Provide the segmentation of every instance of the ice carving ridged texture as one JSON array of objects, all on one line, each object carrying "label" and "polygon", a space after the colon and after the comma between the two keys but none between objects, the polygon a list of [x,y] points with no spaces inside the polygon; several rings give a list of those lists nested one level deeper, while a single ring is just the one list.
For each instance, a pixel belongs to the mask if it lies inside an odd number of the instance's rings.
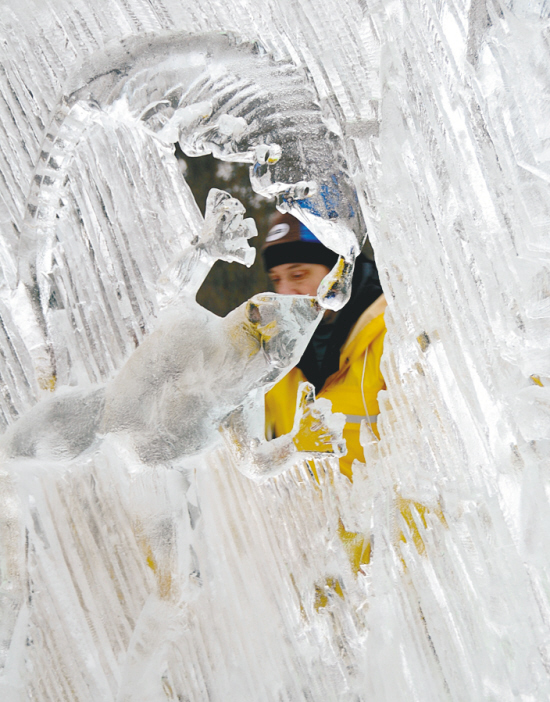
[{"label": "ice carving ridged texture", "polygon": [[[292,208],[341,254],[350,257],[367,224],[389,306],[383,370],[388,388],[381,401],[380,443],[365,438],[366,469],[355,469],[353,485],[339,473],[334,459],[315,460],[315,475],[304,464],[260,484],[242,475],[237,453],[220,448],[176,468],[144,463],[113,434],[72,458],[41,444],[42,457],[6,458],[0,469],[1,587],[0,696],[8,701],[41,700],[542,700],[550,698],[549,460],[550,306],[548,161],[549,17],[545,3],[488,2],[265,2],[83,2],[68,0],[50,4],[23,2],[4,7],[1,25],[0,123],[1,219],[0,358],[2,424],[11,426],[54,389],[89,392],[111,379],[155,326],[166,298],[179,291],[177,262],[204,223],[174,159],[171,144],[251,162],[255,188],[278,193],[282,206]],[[336,218],[327,204],[340,201]],[[320,188],[302,199],[311,182]]]}]

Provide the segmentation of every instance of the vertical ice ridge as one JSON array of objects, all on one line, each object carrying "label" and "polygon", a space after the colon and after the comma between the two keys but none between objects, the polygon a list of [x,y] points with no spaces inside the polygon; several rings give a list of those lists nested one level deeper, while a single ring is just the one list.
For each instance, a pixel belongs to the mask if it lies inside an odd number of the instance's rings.
[{"label": "vertical ice ridge", "polygon": [[[498,373],[499,365],[498,347],[495,349],[496,336],[493,336],[495,327],[495,298],[491,297],[494,290],[506,283],[505,279],[501,276],[506,276],[505,269],[499,268],[499,260],[497,252],[495,250],[496,257],[491,251],[493,264],[492,269],[486,267],[478,268],[477,276],[479,280],[483,280],[485,288],[483,292],[485,300],[486,313],[485,324],[478,324],[477,331],[484,339],[483,343],[475,343],[477,359],[476,363],[479,367],[481,372],[477,376],[482,378],[482,382],[487,388],[487,394],[502,393],[502,383],[498,383],[498,376],[494,375]],[[496,446],[492,442],[488,444],[484,441],[482,442],[486,444],[484,451],[486,455],[487,464],[490,466],[494,459],[495,451]],[[487,486],[491,492],[496,489],[498,489],[494,481],[496,476],[491,469],[483,476],[483,470],[481,474],[484,478],[484,482],[487,481]],[[468,302],[470,315],[464,318],[465,323],[469,321],[472,313],[477,313],[476,307],[473,303],[474,296],[469,295],[464,297]],[[470,240],[470,249],[472,252],[472,260],[476,257],[479,261],[480,248],[475,240]],[[438,342],[434,342],[428,331],[431,341],[431,346],[432,350],[428,349],[426,356],[427,361],[431,353],[432,363],[429,365],[433,365],[434,351],[439,348]],[[453,355],[453,365],[458,367],[458,361],[460,345],[457,342],[456,346],[458,353]],[[439,465],[444,465],[445,456],[437,453],[435,463]],[[502,405],[500,408],[496,402],[495,407],[494,416],[500,415],[502,418]],[[397,416],[401,416],[401,424],[408,421],[406,413],[400,413],[398,407],[398,412]],[[473,689],[478,689],[482,674],[480,671]],[[441,329],[437,328],[442,339],[448,335],[451,329],[447,328],[445,334],[441,335]],[[513,534],[513,521],[507,520],[507,529],[511,529]],[[500,464],[499,469],[505,471],[502,461],[505,460],[503,455],[499,460]],[[478,415],[479,419],[491,416],[479,411]],[[478,592],[483,592],[485,587],[480,583],[476,588]],[[488,660],[486,665],[498,667],[496,658],[490,664]],[[423,586],[419,589],[423,592],[428,593],[431,589]],[[436,446],[437,444],[435,437],[430,439],[431,446]],[[470,461],[474,460],[475,452],[470,450]],[[488,357],[491,359],[483,373],[483,366],[487,363]],[[459,321],[458,317],[453,320],[453,328]],[[482,529],[478,530],[477,538],[481,538]],[[513,323],[511,317],[509,316],[508,328]],[[501,508],[506,509],[504,500],[501,504]],[[399,328],[399,324],[393,326],[396,332]],[[481,143],[480,133],[476,137]],[[398,370],[395,379],[396,382],[400,371]],[[447,247],[450,245],[446,242],[441,242]],[[466,437],[463,426],[461,432]],[[461,284],[459,289],[461,293],[463,292]],[[417,403],[417,409],[423,406]],[[453,688],[456,684],[456,680],[453,680]],[[467,330],[467,323],[462,329]],[[497,231],[493,230],[491,233],[495,235]],[[465,563],[465,569],[468,561],[467,557]],[[518,571],[522,570],[518,563]],[[456,427],[460,430],[460,423]],[[449,455],[456,455],[453,451]],[[496,504],[493,501],[493,510]],[[424,374],[427,370],[424,366]],[[473,544],[477,540],[472,539]],[[476,287],[480,284],[476,282]],[[503,314],[501,310],[498,314]],[[436,395],[431,395],[435,399]],[[458,264],[458,258],[455,259]],[[390,332],[390,339],[392,338]],[[505,677],[507,675],[503,672]],[[524,648],[523,650],[529,650]]]},{"label": "vertical ice ridge", "polygon": [[[92,353],[100,369],[88,378],[93,382],[108,375],[117,367],[128,350],[128,343],[135,344],[141,337],[154,310],[154,302],[151,296],[151,285],[178,246],[178,237],[174,236],[172,225],[165,225],[164,232],[151,217],[141,223],[145,230],[159,232],[158,246],[150,246],[151,257],[136,259],[127,236],[136,226],[141,213],[140,205],[144,184],[151,182],[147,169],[140,166],[136,169],[139,161],[131,157],[132,170],[139,176],[121,179],[116,170],[107,165],[102,169],[95,166],[97,159],[95,154],[111,142],[112,148],[116,148],[108,134],[109,124],[96,124],[93,120],[90,131],[80,113],[78,121],[65,119],[66,131],[59,133],[48,156],[49,164],[55,157],[55,144],[62,140],[64,149],[60,152],[63,165],[61,175],[47,168],[42,177],[42,184],[49,178],[47,186],[42,185],[36,205],[38,212],[43,212],[39,224],[47,236],[49,226],[56,222],[58,243],[65,251],[63,264],[59,270],[66,282],[58,278],[55,265],[52,271],[54,287],[43,286],[44,300],[50,299],[52,294],[62,294],[66,311],[53,309],[45,315],[52,317],[68,314],[74,309],[83,319],[84,329],[88,329],[96,306],[95,293],[86,290],[84,281],[78,283],[70,278],[70,267],[75,260],[91,256],[99,289],[103,289],[104,305],[97,308],[99,313],[104,309],[111,320],[118,343],[118,352],[111,348],[111,339],[105,338],[100,353]],[[103,229],[108,235],[104,243],[95,251],[97,244],[90,248],[90,240],[85,238],[80,244],[71,240],[91,211],[96,213],[87,226],[90,231]],[[102,271],[105,263],[110,267],[115,262],[118,279],[112,279],[108,289],[115,284],[122,312],[128,304],[122,318],[118,312],[113,316],[114,308],[108,300]],[[144,155],[144,164],[159,157],[158,149],[144,153],[143,137],[137,142],[119,130],[119,135],[127,154],[132,155],[136,149]],[[83,213],[66,216],[60,221],[53,218],[52,205],[60,195],[67,209]],[[166,196],[171,205],[167,211],[177,213],[180,218],[185,218],[185,198],[178,194]],[[166,183],[172,185],[165,192],[181,193],[186,184],[167,169]],[[135,218],[134,223],[126,217],[121,221],[118,214],[124,200],[134,203]],[[103,338],[104,324],[97,326],[93,322],[94,332],[87,332],[89,349],[96,348],[96,340]],[[38,250],[42,249],[41,258],[47,251],[48,238],[37,239]],[[64,179],[69,175],[77,180],[65,194]],[[91,185],[88,193],[77,185],[83,176]],[[130,175],[122,153],[116,164],[126,166],[120,173]],[[92,148],[83,141],[84,133],[90,133]],[[148,268],[148,284],[143,279],[143,264]],[[109,357],[114,351],[114,355],[106,368],[101,359]],[[57,323],[51,334],[62,331]],[[78,149],[76,155],[71,155],[71,148]],[[88,365],[86,353],[83,362]],[[61,285],[57,293],[55,287]],[[102,255],[103,249],[108,256]]]},{"label": "vertical ice ridge", "polygon": [[[35,571],[35,589],[39,592],[45,587],[47,592],[57,579],[58,592],[63,592],[64,608],[55,615],[51,611],[47,621],[36,622],[40,632],[49,637],[51,648],[44,647],[38,638],[34,644],[43,661],[36,672],[40,675],[50,670],[55,678],[64,667],[80,666],[82,677],[79,684],[73,673],[69,674],[76,688],[71,699],[87,699],[86,687],[96,688],[99,670],[103,669],[111,679],[109,684],[114,697],[117,677],[117,659],[127,646],[136,616],[135,605],[142,606],[146,595],[143,590],[143,583],[151,584],[143,552],[138,546],[131,521],[123,506],[116,505],[117,499],[122,502],[120,493],[116,498],[103,490],[101,477],[97,474],[94,479],[87,476],[61,482],[55,492],[46,487],[46,506],[52,519],[53,531],[47,526],[49,518],[45,523],[53,549],[60,549],[73,591],[67,589],[60,572],[58,577],[48,571]],[[91,669],[85,662],[89,645],[95,648],[98,658]],[[78,618],[75,597],[79,599],[86,618]],[[64,631],[74,638],[69,645],[62,645]],[[59,669],[47,662],[52,653],[57,665],[63,663]],[[63,684],[58,678],[55,691],[60,694]],[[98,690],[92,694],[94,699],[100,699],[102,693]],[[105,533],[105,524],[111,524],[109,535]],[[121,542],[122,528],[125,532],[124,547]],[[116,609],[123,616],[111,616]],[[95,613],[97,606],[99,617]]]},{"label": "vertical ice ridge", "polygon": [[475,306],[472,306],[473,310],[477,309],[475,307]]},{"label": "vertical ice ridge", "polygon": [[0,306],[2,320],[0,325],[2,330],[1,337],[2,341],[1,345],[2,349],[0,353],[2,381],[2,409],[4,416],[3,427],[10,423],[28,407],[36,402],[38,389],[35,377],[31,356],[25,340],[17,330],[15,319],[20,320],[24,313],[23,309],[28,305],[27,300],[22,300],[20,295],[8,295],[4,297]]},{"label": "vertical ice ridge", "polygon": [[6,329],[5,322],[11,317],[7,308],[1,305],[2,313],[0,321],[1,332],[5,340],[0,353],[3,368],[2,377],[2,398],[8,407],[4,410],[13,420],[26,404],[31,402],[35,399],[32,386],[27,375],[28,369],[28,358],[22,343],[19,339],[12,338],[11,332]]},{"label": "vertical ice ridge", "polygon": [[[5,187],[4,192],[5,194],[3,198],[12,214],[13,219],[18,220],[22,215],[21,207],[24,194],[22,186],[17,176],[17,158],[9,149],[9,138],[7,132],[3,131],[6,138],[2,140],[3,144],[2,148],[0,152],[2,157],[2,180]],[[5,195],[10,195],[7,201]]]},{"label": "vertical ice ridge", "polygon": [[8,78],[2,90],[2,96],[4,107],[3,124],[6,131],[6,143],[11,146],[9,163],[12,163],[12,172],[15,181],[22,187],[21,181],[25,179],[24,172],[30,167],[30,157],[29,150],[36,141],[26,118],[27,111],[21,102],[16,91]]}]

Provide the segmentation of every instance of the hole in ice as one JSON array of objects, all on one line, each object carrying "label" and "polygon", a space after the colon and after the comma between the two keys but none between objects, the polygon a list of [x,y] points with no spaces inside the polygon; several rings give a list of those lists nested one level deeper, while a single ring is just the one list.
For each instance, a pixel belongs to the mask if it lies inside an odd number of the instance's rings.
[{"label": "hole in ice", "polygon": [[[242,202],[246,209],[246,216],[255,219],[259,235],[248,242],[258,251],[253,267],[247,268],[238,263],[216,262],[199,291],[196,301],[203,307],[220,316],[224,316],[254,295],[274,288],[263,267],[259,250],[270,227],[271,218],[276,212],[274,198],[268,199],[254,192],[250,186],[249,165],[240,163],[221,161],[211,155],[192,157],[185,155],[179,145],[175,143],[175,154],[183,174],[192,192],[200,211],[204,216],[206,199],[211,188],[218,188],[228,192]],[[363,247],[363,252],[369,260],[375,259],[368,238]],[[298,187],[300,192],[300,197],[308,197],[311,191],[307,183],[299,183]]]}]

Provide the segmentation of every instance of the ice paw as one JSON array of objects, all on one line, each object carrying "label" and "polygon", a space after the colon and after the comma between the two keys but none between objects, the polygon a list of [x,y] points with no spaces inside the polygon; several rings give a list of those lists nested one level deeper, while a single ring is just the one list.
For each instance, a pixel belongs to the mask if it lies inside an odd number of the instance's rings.
[{"label": "ice paw", "polygon": [[226,192],[214,188],[209,191],[206,203],[206,209],[204,225],[199,237],[198,246],[202,247],[212,258],[230,262],[238,262],[250,267],[254,261],[255,257],[255,250],[249,246],[248,239],[257,235],[257,229],[253,218],[243,219],[245,209],[241,202]]},{"label": "ice paw", "polygon": [[340,255],[338,260],[332,269],[324,279],[320,283],[317,294],[317,302],[321,308],[336,311],[340,310],[347,302],[351,294],[351,290],[354,267],[354,257],[351,255],[349,260]]},{"label": "ice paw", "polygon": [[329,400],[322,398],[316,399],[313,385],[307,382],[302,382],[299,387],[298,391],[297,408],[293,433],[293,442],[298,451],[311,455],[330,454],[339,457],[344,456],[347,452],[343,432],[345,421],[345,414],[332,412],[332,404]]}]

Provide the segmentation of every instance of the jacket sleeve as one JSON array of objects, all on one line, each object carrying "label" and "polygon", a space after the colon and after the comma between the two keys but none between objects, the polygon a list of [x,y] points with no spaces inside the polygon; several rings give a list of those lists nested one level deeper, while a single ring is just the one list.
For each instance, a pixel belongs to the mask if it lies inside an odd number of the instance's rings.
[{"label": "jacket sleeve", "polygon": [[300,369],[294,368],[271,389],[265,394],[266,437],[268,440],[281,436],[290,432],[293,428],[297,394],[299,384],[305,380],[305,379]]}]

